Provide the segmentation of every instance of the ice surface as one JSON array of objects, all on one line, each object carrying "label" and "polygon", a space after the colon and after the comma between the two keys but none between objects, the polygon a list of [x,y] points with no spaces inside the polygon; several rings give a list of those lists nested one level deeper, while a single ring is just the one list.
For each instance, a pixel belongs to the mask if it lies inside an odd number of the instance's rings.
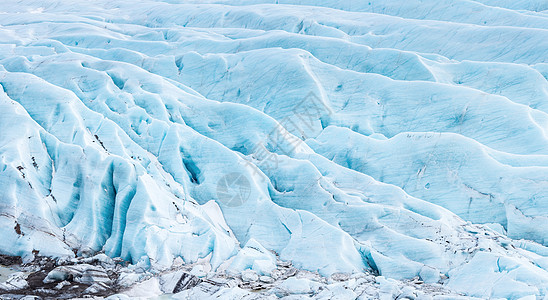
[{"label": "ice surface", "polygon": [[[417,277],[428,283],[441,283],[464,296],[510,298],[548,295],[548,133],[548,8],[543,1],[173,1],[49,1],[45,3],[24,0],[0,4],[0,220],[3,230],[0,253],[29,258],[36,254],[51,256],[89,255],[98,251],[133,262],[139,266],[161,270],[178,258],[189,264],[205,259],[213,270],[267,276],[275,269],[276,259],[292,262],[295,267],[327,276],[340,273],[372,272],[398,281]],[[296,293],[321,293],[295,277],[280,286]],[[334,285],[322,293],[325,299],[343,291]],[[232,289],[232,295],[246,296],[248,292]]]}]

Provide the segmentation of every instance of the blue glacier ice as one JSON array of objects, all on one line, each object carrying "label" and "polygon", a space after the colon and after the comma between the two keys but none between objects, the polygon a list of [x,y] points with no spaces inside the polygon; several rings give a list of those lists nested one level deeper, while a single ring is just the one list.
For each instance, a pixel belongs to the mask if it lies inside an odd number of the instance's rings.
[{"label": "blue glacier ice", "polygon": [[[236,274],[251,270],[258,276],[271,276],[278,260],[290,261],[296,268],[326,277],[365,273],[378,274],[377,285],[392,289],[393,283],[418,277],[422,282],[438,284],[465,297],[520,299],[526,297],[548,298],[548,4],[544,1],[443,0],[407,1],[264,0],[202,1],[179,0],[7,1],[0,5],[0,254],[20,256],[29,261],[36,254],[55,257],[89,256],[99,252],[158,270],[170,268],[178,258],[189,265],[205,259],[211,269]],[[340,286],[320,292],[308,279],[291,278],[283,282],[274,294],[292,293],[331,298],[349,288]],[[222,297],[246,298],[246,292],[236,287]],[[359,297],[354,290],[344,297]]]}]

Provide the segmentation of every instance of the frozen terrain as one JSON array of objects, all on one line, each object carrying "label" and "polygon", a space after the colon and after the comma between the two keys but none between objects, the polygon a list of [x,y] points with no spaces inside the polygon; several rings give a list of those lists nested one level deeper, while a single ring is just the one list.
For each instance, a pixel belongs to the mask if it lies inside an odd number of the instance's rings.
[{"label": "frozen terrain", "polygon": [[[289,1],[81,0],[3,0],[0,8],[0,255],[23,257],[17,267],[0,266],[1,293],[24,294],[37,280],[60,291],[77,281],[87,294],[124,293],[114,297],[160,296],[178,298],[224,297],[228,299],[282,298],[355,299],[383,298],[452,299],[456,297],[548,299],[548,1],[443,0]],[[198,281],[181,289],[182,271]],[[203,287],[221,277],[227,279],[214,289]],[[122,267],[113,267],[122,260],[131,265]]]}]

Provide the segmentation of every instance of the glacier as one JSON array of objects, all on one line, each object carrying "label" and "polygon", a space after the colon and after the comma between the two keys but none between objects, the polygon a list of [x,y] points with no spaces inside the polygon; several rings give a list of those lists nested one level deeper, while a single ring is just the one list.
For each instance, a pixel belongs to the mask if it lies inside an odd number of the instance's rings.
[{"label": "glacier", "polygon": [[[543,0],[526,1],[458,0],[452,1],[216,0],[62,1],[6,0],[0,6],[0,221],[2,228],[0,255],[21,256],[26,263],[40,257],[79,259],[103,253],[156,273],[169,269],[180,259],[183,265],[201,265],[191,271],[204,278],[215,272],[255,280],[274,277],[286,261],[308,277],[289,276],[261,297],[284,297],[290,294],[327,299],[340,295],[341,299],[391,297],[413,278],[466,298],[546,299],[548,293],[548,4]],[[323,288],[318,281],[343,276],[371,276],[380,294],[366,295],[351,279]],[[233,286],[215,294],[230,299],[251,299],[251,293]],[[145,285],[126,294],[140,297],[153,290]],[[205,298],[201,291],[188,289],[180,297]]]}]

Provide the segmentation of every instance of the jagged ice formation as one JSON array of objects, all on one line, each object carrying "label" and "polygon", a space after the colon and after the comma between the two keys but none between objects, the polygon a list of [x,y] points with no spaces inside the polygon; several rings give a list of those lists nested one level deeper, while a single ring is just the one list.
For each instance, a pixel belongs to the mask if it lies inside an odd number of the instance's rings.
[{"label": "jagged ice formation", "polygon": [[469,296],[515,298],[548,295],[548,4],[544,1],[393,1],[209,1],[60,1],[5,1],[0,4],[0,222],[2,229],[0,253],[28,257],[37,252],[49,256],[85,255],[99,251],[134,262],[144,261],[156,268],[169,267],[177,256],[190,263],[207,257],[214,269],[235,256],[239,266],[269,272],[241,249],[249,243],[268,249],[302,269],[326,275],[369,271],[400,280],[417,276],[427,282],[442,282],[449,288]]}]

